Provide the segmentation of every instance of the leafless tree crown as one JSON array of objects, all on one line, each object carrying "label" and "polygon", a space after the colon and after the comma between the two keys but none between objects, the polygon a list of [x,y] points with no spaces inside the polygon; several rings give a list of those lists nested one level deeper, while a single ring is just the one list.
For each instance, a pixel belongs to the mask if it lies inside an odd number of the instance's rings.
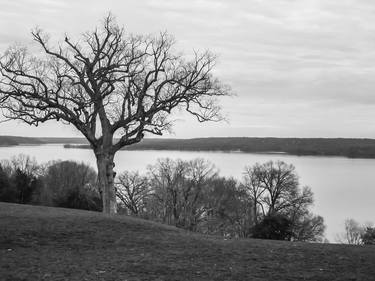
[{"label": "leafless tree crown", "polygon": [[48,120],[59,120],[72,124],[84,134],[94,148],[106,142],[106,136],[112,143],[114,134],[122,137],[112,148],[114,152],[124,146],[140,141],[146,132],[160,135],[171,127],[171,120],[168,116],[174,108],[184,108],[200,121],[221,120],[217,97],[229,94],[229,88],[211,75],[216,59],[210,52],[196,53],[190,61],[174,53],[174,39],[165,32],[155,37],[131,35],[125,33],[124,29],[118,26],[110,14],[104,21],[101,27],[92,32],[85,33],[80,41],[75,42],[67,35],[63,42],[56,48],[50,46],[48,38],[39,28],[32,32],[33,38],[42,48],[45,55],[31,55],[26,48],[16,47],[9,48],[0,61],[0,95],[4,100],[2,106],[5,116],[10,119],[20,119],[30,124],[37,125]]}]

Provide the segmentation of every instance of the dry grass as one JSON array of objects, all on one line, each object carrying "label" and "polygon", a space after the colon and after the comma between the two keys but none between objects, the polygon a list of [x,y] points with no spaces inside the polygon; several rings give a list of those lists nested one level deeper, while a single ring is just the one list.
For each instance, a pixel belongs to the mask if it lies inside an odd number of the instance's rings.
[{"label": "dry grass", "polygon": [[342,245],[298,243],[250,239],[246,240],[226,240],[216,237],[209,237],[185,232],[175,228],[123,216],[110,217],[99,213],[65,209],[0,203],[0,280],[170,280],[375,280],[375,247],[346,246]]}]

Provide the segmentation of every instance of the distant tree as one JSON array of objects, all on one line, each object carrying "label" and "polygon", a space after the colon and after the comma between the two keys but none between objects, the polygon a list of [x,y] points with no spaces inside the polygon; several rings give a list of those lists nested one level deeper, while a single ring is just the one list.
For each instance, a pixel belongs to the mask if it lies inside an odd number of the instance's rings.
[{"label": "distant tree", "polygon": [[292,236],[294,240],[303,241],[307,241],[324,242],[325,240],[324,234],[325,230],[325,226],[323,217],[316,215],[314,215],[309,212],[303,215],[299,215],[298,218],[292,219]]},{"label": "distant tree", "polygon": [[274,213],[278,213],[290,207],[297,198],[299,185],[298,178],[293,165],[289,165],[281,161],[274,162],[270,161],[263,164],[255,164],[253,171],[253,175],[256,179],[260,188],[264,190],[262,194],[261,201],[264,210],[266,210],[266,215],[273,215]]},{"label": "distant tree", "polygon": [[366,227],[366,228],[363,234],[362,232],[361,239],[364,245],[375,245],[375,227]]},{"label": "distant tree", "polygon": [[41,47],[45,55],[31,56],[26,49],[18,47],[9,48],[0,61],[0,107],[4,109],[5,118],[21,120],[33,126],[51,120],[55,120],[71,124],[83,134],[89,142],[96,156],[99,182],[102,193],[104,213],[116,213],[116,197],[114,185],[114,155],[121,148],[141,141],[146,133],[160,135],[171,127],[172,122],[169,116],[174,110],[184,108],[201,122],[221,119],[217,98],[229,94],[229,89],[211,74],[217,59],[209,52],[193,54],[189,60],[184,59],[174,51],[174,40],[164,32],[157,37],[125,35],[124,29],[118,26],[111,15],[105,18],[102,26],[94,31],[85,33],[82,39],[76,42],[67,36],[63,43],[54,48],[49,45],[48,38],[41,30],[37,29],[32,32],[33,38]]},{"label": "distant tree", "polygon": [[35,159],[36,158],[32,158],[28,155],[23,154],[19,154],[15,156],[13,156],[10,160],[10,164],[14,172],[18,169],[18,170],[24,174],[28,176],[35,176],[39,175],[40,167]]},{"label": "distant tree", "polygon": [[198,231],[209,234],[221,235],[227,237],[247,237],[249,234],[249,230],[253,223],[254,218],[252,210],[252,203],[248,198],[246,193],[239,185],[235,179],[228,179],[220,177],[216,177],[209,181],[204,193],[203,203],[205,212],[200,224]]},{"label": "distant tree", "polygon": [[[254,218],[254,224],[258,224],[258,218],[260,215],[260,211],[264,217],[265,211],[262,202],[263,194],[264,194],[266,190],[263,185],[260,184],[260,178],[258,177],[260,166],[261,165],[257,164],[252,167],[250,166],[246,166],[245,168],[243,180],[244,181],[243,185],[244,189],[246,189],[249,195],[252,202]],[[260,210],[259,212],[258,208],[262,209]]]},{"label": "distant tree", "polygon": [[174,161],[170,159],[161,159],[154,165],[149,167],[150,179],[150,183],[152,190],[152,202],[148,201],[148,207],[150,211],[163,222],[169,224],[195,231],[198,224],[204,212],[202,201],[205,189],[211,178],[215,176],[215,171],[213,165],[202,159],[197,159],[189,161],[178,160]]},{"label": "distant tree", "polygon": [[[325,228],[323,218],[310,213],[309,208],[313,202],[313,193],[309,187],[300,188],[298,176],[293,165],[289,165],[281,161],[274,162],[270,161],[263,164],[257,163],[251,167],[245,167],[244,178],[242,185],[253,204],[254,219],[254,226],[260,223],[262,227],[265,223],[268,228],[268,223],[273,223],[274,228],[280,220],[280,216],[288,219],[291,223],[290,229],[291,233],[291,239],[307,241],[322,241]],[[267,217],[268,221],[262,222]]]},{"label": "distant tree", "polygon": [[343,244],[360,245],[362,244],[362,236],[363,236],[365,232],[365,228],[358,223],[358,222],[353,219],[346,219],[344,224],[344,228],[345,230],[343,233],[336,235],[336,242],[343,243]]},{"label": "distant tree", "polygon": [[133,215],[139,215],[145,210],[143,210],[145,206],[147,197],[150,195],[150,184],[148,179],[146,176],[142,176],[137,172],[127,172],[127,171],[120,174],[116,182],[116,194],[122,205]]}]

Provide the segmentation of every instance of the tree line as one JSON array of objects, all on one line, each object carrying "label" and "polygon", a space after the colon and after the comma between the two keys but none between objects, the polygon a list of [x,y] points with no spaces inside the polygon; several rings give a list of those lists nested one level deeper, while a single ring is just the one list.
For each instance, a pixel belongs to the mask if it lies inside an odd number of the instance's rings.
[{"label": "tree line", "polygon": [[[203,159],[183,160],[166,159],[159,159],[154,165],[149,165],[145,173],[125,171],[116,176],[115,185],[118,209],[120,213],[151,220],[196,232],[219,235],[226,237],[246,237],[306,241],[323,241],[325,227],[323,218],[311,213],[309,209],[313,202],[313,194],[310,188],[300,186],[297,174],[294,167],[283,162],[271,162],[245,167],[242,181],[231,178],[222,177],[213,164]],[[71,161],[54,161],[39,165],[28,156],[20,155],[9,160],[0,161],[0,201],[29,204],[74,208],[98,211],[102,211],[102,191],[97,181],[96,171],[88,165]]]}]

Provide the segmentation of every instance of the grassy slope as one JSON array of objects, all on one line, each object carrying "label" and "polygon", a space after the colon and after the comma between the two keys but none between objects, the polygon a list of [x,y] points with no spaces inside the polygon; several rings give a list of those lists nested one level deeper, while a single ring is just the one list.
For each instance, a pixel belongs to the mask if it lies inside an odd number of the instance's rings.
[{"label": "grassy slope", "polygon": [[0,203],[0,280],[186,280],[374,280],[375,272],[375,247],[367,247],[283,242],[250,239],[246,240],[226,240],[216,237],[206,237],[150,222],[127,217],[109,217],[99,213],[74,210]]}]

